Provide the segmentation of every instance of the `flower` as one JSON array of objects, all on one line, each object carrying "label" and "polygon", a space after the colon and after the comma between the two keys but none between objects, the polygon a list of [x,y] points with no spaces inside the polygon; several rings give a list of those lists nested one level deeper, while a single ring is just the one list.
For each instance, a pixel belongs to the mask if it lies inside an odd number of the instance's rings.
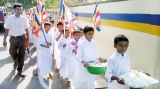
[{"label": "flower", "polygon": [[73,49],[78,49],[77,42],[76,41],[72,41],[71,44],[74,45],[75,48]]}]

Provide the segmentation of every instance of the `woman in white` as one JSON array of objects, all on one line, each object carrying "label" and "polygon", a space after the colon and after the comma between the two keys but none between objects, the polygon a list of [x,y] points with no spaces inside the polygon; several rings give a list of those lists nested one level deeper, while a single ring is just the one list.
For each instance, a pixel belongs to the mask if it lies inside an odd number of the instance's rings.
[{"label": "woman in white", "polygon": [[50,30],[51,25],[49,23],[45,23],[44,26],[45,31],[43,32],[41,32],[38,42],[38,43],[40,47],[41,52],[40,53],[40,62],[41,60],[40,64],[40,68],[39,71],[40,69],[39,73],[42,78],[46,78],[48,73],[51,79],[52,75],[50,74],[52,63],[52,58],[51,47],[53,42],[52,37],[49,33],[48,35],[48,31]]}]

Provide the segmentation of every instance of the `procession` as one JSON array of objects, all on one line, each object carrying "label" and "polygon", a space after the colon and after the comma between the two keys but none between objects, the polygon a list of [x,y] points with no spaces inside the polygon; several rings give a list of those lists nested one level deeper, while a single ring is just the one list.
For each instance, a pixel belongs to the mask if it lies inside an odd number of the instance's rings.
[{"label": "procession", "polygon": [[[134,48],[133,38],[127,33],[122,33],[118,31],[113,35],[109,37],[113,37],[108,41],[109,38],[105,38],[105,35],[99,35],[100,33],[102,34],[104,30],[101,25],[107,24],[112,26],[116,23],[113,24],[108,20],[104,23],[104,13],[100,13],[100,9],[99,8],[101,4],[97,2],[94,4],[95,8],[92,8],[93,13],[92,14],[91,19],[86,18],[87,14],[81,13],[73,13],[72,10],[76,7],[71,7],[67,4],[66,0],[60,0],[60,6],[59,4],[58,14],[53,11],[52,13],[48,13],[45,5],[42,0],[36,0],[37,6],[34,6],[27,9],[23,8],[22,4],[18,3],[13,5],[13,14],[6,15],[4,23],[4,27],[5,31],[2,37],[2,43],[3,47],[0,50],[3,49],[1,52],[6,51],[8,52],[10,63],[13,68],[11,69],[2,69],[8,71],[12,70],[17,73],[10,78],[7,79],[11,80],[14,84],[13,76],[17,76],[22,79],[26,80],[26,79],[29,74],[25,74],[27,70],[25,66],[31,67],[30,73],[35,71],[32,68],[32,64],[34,60],[34,68],[37,72],[36,77],[39,82],[33,83],[34,88],[21,87],[19,88],[10,86],[10,88],[3,84],[1,80],[0,89],[65,89],[159,89],[159,77],[155,77],[151,71],[147,71],[147,69],[143,69],[140,67],[136,67],[137,63],[134,65],[133,56],[131,56],[137,53],[130,50],[130,49]],[[79,19],[83,19],[89,22],[90,26],[85,22],[79,21]],[[108,54],[106,53],[102,55],[102,50],[108,50]],[[26,64],[27,61],[33,61],[29,63],[31,64]],[[50,85],[49,82],[57,82]],[[62,86],[57,88],[52,88],[55,86]],[[1,65],[6,66],[2,62],[0,61]],[[112,49],[112,52],[110,54],[110,50],[107,49]],[[112,46],[108,47],[109,44],[112,44]],[[153,88],[153,86],[157,86],[157,88]],[[108,19],[110,16],[106,15]],[[42,88],[39,88],[34,86],[38,86]],[[147,65],[151,67],[151,64]],[[114,17],[115,19],[119,17]],[[111,35],[110,33],[107,35]],[[141,64],[138,66],[142,66]],[[101,81],[97,79],[101,79]]]}]

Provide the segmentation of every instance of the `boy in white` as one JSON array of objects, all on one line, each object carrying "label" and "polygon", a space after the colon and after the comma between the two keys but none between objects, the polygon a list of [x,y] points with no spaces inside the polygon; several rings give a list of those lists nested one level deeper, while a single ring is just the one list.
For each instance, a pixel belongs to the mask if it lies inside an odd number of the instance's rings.
[{"label": "boy in white", "polygon": [[97,60],[105,62],[106,61],[108,60],[104,59],[98,57],[100,56],[97,56],[96,51],[96,44],[92,39],[94,33],[94,29],[91,27],[85,27],[84,30],[85,39],[79,43],[81,44],[78,45],[78,49],[76,57],[79,62],[81,63],[79,69],[80,73],[79,74],[78,87],[75,89],[95,89],[95,84],[94,86],[95,79],[95,75],[89,73],[85,67],[87,67],[89,61],[97,61]]},{"label": "boy in white", "polygon": [[58,43],[59,39],[63,37],[63,31],[64,27],[63,29],[63,23],[62,22],[58,22],[57,27],[58,29],[55,33],[55,42],[53,43],[55,43],[54,47],[55,45],[54,51],[55,49],[54,54],[54,59],[56,59],[55,68],[56,66],[56,72],[59,72],[60,65],[59,56],[60,50],[58,48]]},{"label": "boy in white", "polygon": [[[130,88],[127,84],[126,86],[124,80],[120,77],[119,76],[125,73],[131,72],[130,71],[130,57],[126,54],[124,53],[126,52],[128,48],[129,42],[128,38],[123,35],[117,35],[114,39],[114,46],[117,50],[118,51],[114,53],[109,59],[107,63],[107,71],[105,75],[105,76],[108,80],[108,88],[106,89],[130,89]],[[148,74],[147,72],[146,74]]]},{"label": "boy in white", "polygon": [[105,75],[108,80],[108,89],[130,89],[130,87],[126,85],[123,84],[125,84],[123,79],[117,76],[120,76],[121,74],[130,72],[130,59],[128,55],[124,54],[125,53],[127,49],[129,44],[129,40],[123,35],[119,35],[115,37],[114,42],[114,46],[117,50],[118,51],[114,53],[110,58],[107,63],[107,71]]},{"label": "boy in white", "polygon": [[69,36],[70,34],[69,30],[66,29],[65,32],[64,36],[60,39],[58,43],[58,47],[60,50],[60,56],[59,54],[60,58],[60,67],[59,71],[60,73],[60,77],[62,77],[64,79],[68,78],[67,74],[68,70],[68,60],[69,56],[66,51],[66,48],[67,44],[73,39]]},{"label": "boy in white", "polygon": [[80,42],[85,39],[84,34],[84,29],[81,28],[79,29],[81,33],[80,36],[79,42],[80,40]]},{"label": "boy in white", "polygon": [[55,37],[54,39],[55,35],[54,37],[56,30],[56,28],[54,24],[54,20],[51,20],[49,21],[51,25],[51,30],[50,28],[49,34],[53,35],[52,36],[53,42],[52,51],[52,55],[54,52],[54,45]]},{"label": "boy in white", "polygon": [[40,47],[41,52],[40,53],[40,57],[41,55],[40,59],[41,63],[40,62],[40,67],[39,71],[40,69],[39,74],[40,76],[45,79],[47,76],[48,73],[51,79],[52,75],[50,74],[52,63],[52,58],[51,47],[53,42],[52,37],[49,33],[48,35],[48,31],[50,30],[51,26],[49,23],[45,23],[44,26],[45,31],[43,33],[42,31],[39,37],[38,44]]},{"label": "boy in white", "polygon": [[73,88],[77,89],[78,85],[79,73],[79,64],[80,64],[78,60],[77,61],[76,57],[78,46],[78,42],[80,41],[78,41],[80,37],[80,31],[78,30],[74,30],[73,33],[73,39],[68,43],[67,48],[67,53],[68,53],[70,57],[68,63],[69,66],[68,69],[69,67],[68,72],[69,70],[68,75],[68,80],[72,83],[70,84],[74,87]]}]

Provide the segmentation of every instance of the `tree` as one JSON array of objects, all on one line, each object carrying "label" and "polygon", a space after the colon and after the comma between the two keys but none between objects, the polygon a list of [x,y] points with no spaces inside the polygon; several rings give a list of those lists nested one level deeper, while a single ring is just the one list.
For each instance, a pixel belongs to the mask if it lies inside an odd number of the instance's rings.
[{"label": "tree", "polygon": [[53,8],[51,9],[59,8],[60,4],[60,0],[45,0],[45,7],[48,8]]},{"label": "tree", "polygon": [[[21,5],[25,8],[29,8],[32,7],[36,5],[36,0],[17,0],[18,3],[23,4]],[[2,6],[6,4],[7,2],[10,3],[14,3],[14,0],[0,0],[0,5]]]}]

